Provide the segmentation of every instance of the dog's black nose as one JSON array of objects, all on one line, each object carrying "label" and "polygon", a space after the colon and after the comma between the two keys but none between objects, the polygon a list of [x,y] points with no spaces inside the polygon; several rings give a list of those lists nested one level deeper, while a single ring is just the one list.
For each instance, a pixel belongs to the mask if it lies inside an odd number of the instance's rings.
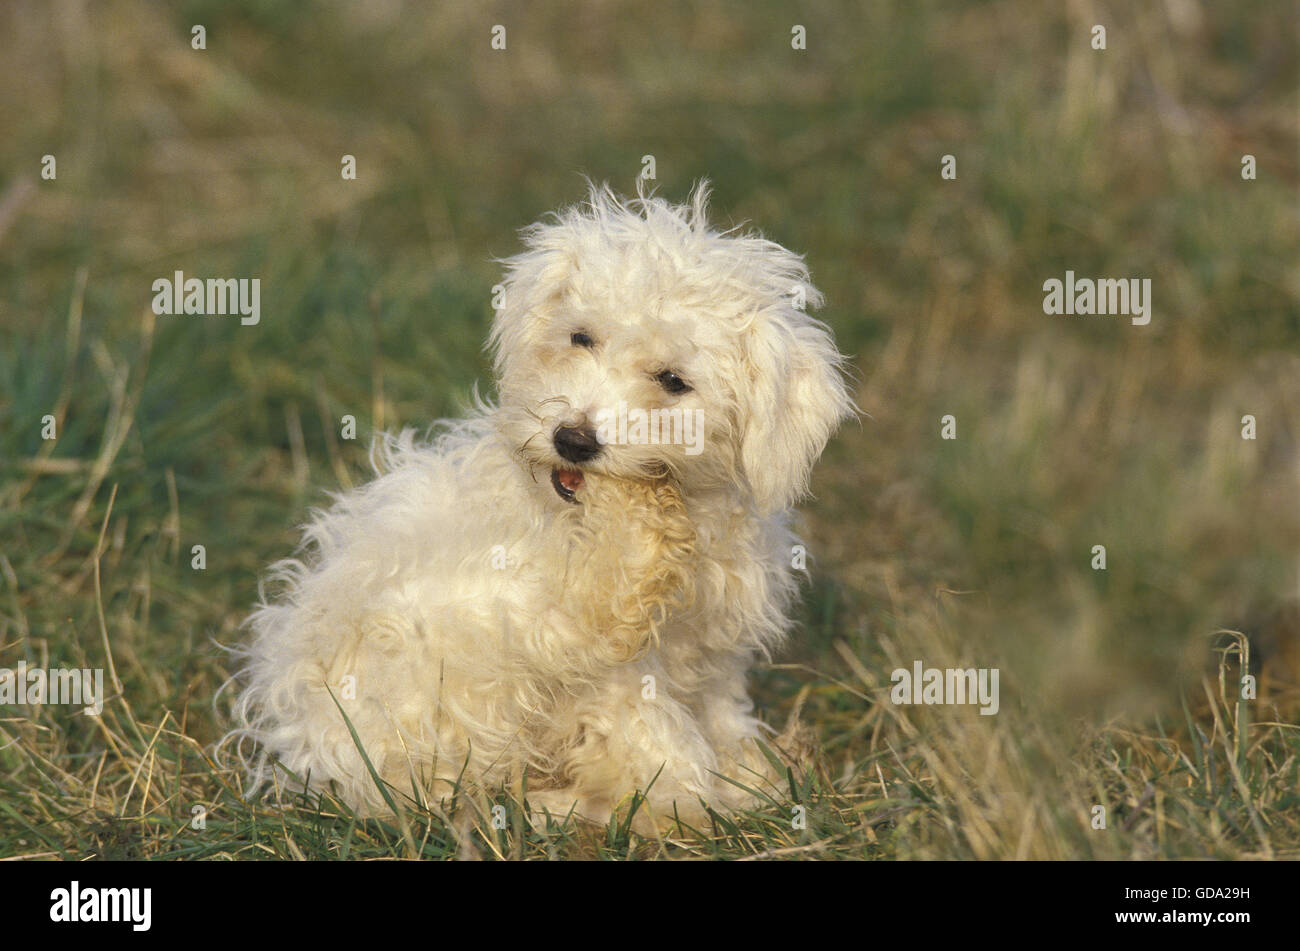
[{"label": "dog's black nose", "polygon": [[556,450],[567,461],[579,463],[589,460],[599,454],[602,448],[596,437],[595,431],[590,427],[564,427],[556,429],[553,439]]}]

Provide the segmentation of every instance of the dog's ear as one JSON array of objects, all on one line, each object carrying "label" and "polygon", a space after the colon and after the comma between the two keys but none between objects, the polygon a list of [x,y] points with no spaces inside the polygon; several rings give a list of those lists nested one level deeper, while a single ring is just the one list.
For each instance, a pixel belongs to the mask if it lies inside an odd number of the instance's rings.
[{"label": "dog's ear", "polygon": [[[845,359],[839,352],[828,327],[805,313],[799,304],[819,305],[821,297],[813,286],[796,280],[790,284],[789,296],[757,313],[748,334],[739,401],[743,413],[741,443],[741,465],[760,513],[768,514],[789,508],[807,493],[810,470],[839,423],[856,411],[843,379]],[[804,275],[802,261],[785,251]],[[787,263],[785,274],[797,271]]]},{"label": "dog's ear", "polygon": [[519,231],[525,250],[507,259],[499,259],[506,269],[489,339],[498,378],[504,374],[512,357],[526,353],[530,342],[539,334],[573,290],[576,277],[580,274],[580,262],[601,253],[604,239],[610,220],[629,213],[607,184],[597,184],[589,180],[587,202],[571,206],[549,215]]},{"label": "dog's ear", "polygon": [[538,224],[524,231],[524,237],[529,249],[504,261],[506,275],[500,289],[489,340],[498,378],[507,373],[510,356],[527,353],[527,345],[540,330],[567,293],[576,264],[573,251],[562,243],[563,234],[556,225]]}]

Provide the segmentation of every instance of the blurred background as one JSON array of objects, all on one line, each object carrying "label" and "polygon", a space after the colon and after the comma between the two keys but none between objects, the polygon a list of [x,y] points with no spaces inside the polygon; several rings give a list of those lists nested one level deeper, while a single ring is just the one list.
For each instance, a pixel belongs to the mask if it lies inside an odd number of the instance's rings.
[{"label": "blurred background", "polygon": [[[567,4],[207,0],[171,3],[12,0],[0,10],[0,666],[113,666],[123,690],[98,723],[54,707],[0,709],[0,854],[127,857],[591,854],[915,858],[1294,857],[1300,853],[1300,624],[1300,349],[1296,7],[1291,2],[984,2]],[[380,823],[354,829],[329,806],[296,804],[302,825],[239,795],[238,776],[209,754],[223,730],[220,685],[265,565],[291,551],[308,508],[366,477],[370,434],[462,413],[474,386],[492,392],[484,346],[500,259],[518,250],[516,229],[584,195],[583,173],[629,193],[649,154],[662,196],[681,201],[697,178],[713,180],[716,224],[749,223],[807,258],[841,348],[852,356],[862,420],[843,429],[823,458],[802,516],[813,564],[800,630],[789,650],[755,684],[764,717],[779,727],[794,713],[819,732],[823,761],[785,793],[809,806],[809,829],[791,830],[786,802],[664,842],[483,827],[472,809],[424,814],[425,845]],[[889,705],[889,671],[912,663],[1001,669],[1001,713]],[[153,280],[184,275],[261,279],[261,320],[152,316]],[[1042,283],[1077,276],[1151,279],[1153,319],[1045,316]],[[1258,677],[1258,698],[1242,703],[1235,685],[1245,669]],[[208,835],[187,831],[194,803],[212,811]],[[339,438],[343,414],[356,416],[357,440]],[[944,415],[956,417],[957,440],[939,438]],[[341,178],[342,156],[356,156],[356,180]],[[56,417],[58,440],[41,439],[44,416]],[[1106,546],[1106,570],[1093,570],[1093,545]],[[56,157],[57,179],[41,178],[44,155]],[[956,180],[940,178],[943,156],[955,157]]]}]

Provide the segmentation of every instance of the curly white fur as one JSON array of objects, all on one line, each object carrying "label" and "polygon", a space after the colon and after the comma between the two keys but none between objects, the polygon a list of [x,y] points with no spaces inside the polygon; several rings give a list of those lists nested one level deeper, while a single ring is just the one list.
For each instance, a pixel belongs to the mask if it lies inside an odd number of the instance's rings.
[{"label": "curly white fur", "polygon": [[[529,800],[557,812],[605,819],[633,790],[647,790],[651,812],[698,817],[702,805],[735,806],[746,798],[723,774],[749,785],[770,769],[752,742],[760,733],[744,681],[753,664],[782,642],[796,591],[789,514],[831,432],[851,411],[840,355],[827,328],[796,306],[799,293],[814,307],[822,302],[800,257],[756,235],[710,230],[705,217],[707,187],[701,184],[684,206],[645,196],[625,201],[594,185],[587,201],[523,231],[527,250],[507,262],[504,303],[491,329],[500,402],[450,424],[430,445],[417,445],[410,431],[376,442],[376,481],[340,496],[306,526],[303,557],[280,562],[270,572],[276,597],[263,599],[250,618],[231,739],[258,750],[247,762],[255,784],[272,778],[275,763],[366,812],[387,811],[339,708],[345,712],[376,771],[394,792],[440,798],[464,781],[495,787],[528,773]],[[558,454],[557,429],[589,426],[600,410],[618,407],[701,411],[705,426],[702,452],[677,444],[601,444],[595,457],[575,462]],[[571,499],[551,480],[567,471]]]}]

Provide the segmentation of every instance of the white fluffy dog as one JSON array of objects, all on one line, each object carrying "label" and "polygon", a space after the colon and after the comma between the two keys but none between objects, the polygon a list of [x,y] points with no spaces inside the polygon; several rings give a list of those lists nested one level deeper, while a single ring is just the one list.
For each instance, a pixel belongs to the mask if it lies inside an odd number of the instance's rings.
[{"label": "white fluffy dog", "polygon": [[800,257],[756,235],[710,230],[705,218],[707,187],[700,184],[686,206],[644,196],[626,201],[594,185],[587,201],[523,231],[526,250],[508,261],[503,298],[491,332],[500,399],[420,446],[408,431],[379,441],[371,455],[380,477],[315,514],[305,532],[304,553],[271,569],[277,594],[252,614],[232,735],[260,749],[248,762],[256,783],[271,778],[277,759],[292,775],[370,814],[389,811],[358,746],[393,795],[440,799],[466,781],[491,789],[525,780],[532,807],[604,820],[637,790],[655,817],[700,818],[704,804],[734,808],[748,797],[724,776],[749,786],[775,773],[754,742],[761,729],[747,694],[746,673],[784,639],[796,590],[790,512],[831,432],[853,411],[833,337],[801,305],[822,302]]}]

